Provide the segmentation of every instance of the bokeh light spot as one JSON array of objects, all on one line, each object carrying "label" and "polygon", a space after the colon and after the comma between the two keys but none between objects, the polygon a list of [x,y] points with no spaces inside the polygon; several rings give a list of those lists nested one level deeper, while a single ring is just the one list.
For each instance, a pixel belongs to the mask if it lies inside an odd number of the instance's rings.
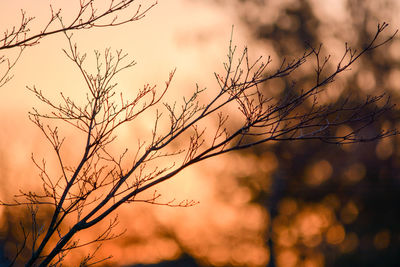
[{"label": "bokeh light spot", "polygon": [[344,174],[345,178],[345,182],[352,184],[358,182],[364,178],[366,173],[366,169],[364,165],[360,163],[354,163],[347,168]]},{"label": "bokeh light spot", "polygon": [[376,153],[377,157],[381,160],[385,160],[389,158],[393,153],[393,146],[390,138],[385,138],[381,140],[380,140],[377,146],[376,147]]},{"label": "bokeh light spot", "polygon": [[305,182],[309,185],[313,186],[317,186],[319,185],[328,179],[329,179],[332,173],[332,167],[330,163],[326,160],[320,160],[307,169],[305,178]]},{"label": "bokeh light spot", "polygon": [[347,233],[346,236],[345,240],[341,243],[339,249],[340,247],[341,252],[346,253],[350,253],[354,251],[358,246],[359,244],[359,240],[357,234],[353,232],[349,232],[351,233]]},{"label": "bokeh light spot", "polygon": [[305,267],[323,267],[324,265],[324,257],[322,253],[313,253],[315,254],[308,255],[303,262],[302,266]]},{"label": "bokeh light spot", "polygon": [[381,250],[385,249],[389,246],[390,242],[390,232],[387,230],[382,230],[375,235],[374,238],[373,242],[376,249]]},{"label": "bokeh light spot", "polygon": [[280,267],[293,267],[297,266],[299,259],[299,255],[298,251],[292,248],[288,249],[282,249],[281,251],[277,252],[277,265]]},{"label": "bokeh light spot", "polygon": [[339,224],[335,225],[334,225],[329,228],[326,234],[326,240],[329,244],[336,245],[337,245],[343,242],[345,238],[345,231],[343,226]]},{"label": "bokeh light spot", "polygon": [[342,209],[340,215],[342,222],[346,224],[350,224],[351,223],[357,218],[359,211],[357,207],[353,201],[349,201]]}]

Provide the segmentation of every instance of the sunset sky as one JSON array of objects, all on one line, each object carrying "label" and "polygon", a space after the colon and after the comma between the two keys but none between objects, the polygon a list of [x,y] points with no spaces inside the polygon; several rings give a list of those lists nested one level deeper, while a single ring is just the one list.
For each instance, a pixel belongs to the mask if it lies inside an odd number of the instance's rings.
[{"label": "sunset sky", "polygon": [[[148,83],[162,87],[170,72],[176,68],[176,74],[166,101],[178,101],[190,95],[197,83],[202,87],[212,88],[215,84],[213,71],[220,71],[228,48],[232,25],[235,25],[234,40],[242,50],[246,42],[246,31],[234,14],[234,7],[224,7],[216,4],[196,1],[160,1],[142,20],[117,27],[74,32],[74,39],[82,53],[88,53],[89,60],[93,60],[93,49],[102,51],[106,48],[121,49],[136,61],[137,65],[121,74],[118,80],[118,89],[127,97],[136,95],[136,89]],[[248,206],[249,192],[239,192],[231,204],[217,199],[216,181],[211,177],[222,173],[229,177],[224,161],[210,162],[186,170],[172,181],[161,185],[157,190],[163,194],[163,201],[188,199],[201,202],[197,206],[185,209],[161,208],[140,204],[135,207],[125,206],[118,212],[121,223],[119,230],[127,229],[130,236],[134,236],[147,241],[142,246],[122,239],[104,245],[104,257],[111,253],[118,264],[126,264],[138,262],[156,262],[163,259],[173,259],[180,255],[179,246],[169,239],[158,237],[160,224],[168,229],[172,227],[180,239],[197,247],[199,256],[221,263],[228,262],[235,253],[237,262],[248,261],[261,265],[269,259],[260,236],[258,241],[245,242],[234,251],[225,245],[237,227],[249,227],[255,235],[264,229],[267,218],[265,212],[259,207]],[[33,107],[43,107],[25,87],[34,85],[45,92],[47,96],[59,99],[59,91],[78,100],[85,95],[83,83],[74,66],[61,51],[69,46],[62,33],[42,40],[39,45],[27,49],[13,72],[14,78],[1,89],[1,118],[3,126],[1,145],[4,149],[1,153],[3,180],[2,198],[8,198],[21,188],[29,190],[38,186],[36,172],[30,158],[32,152],[38,159],[45,158],[49,166],[56,164],[50,146],[35,125],[29,121],[27,114]],[[49,3],[43,2],[33,5],[28,1],[16,1],[2,9],[1,25],[8,26],[19,23],[21,7],[30,16],[36,17],[32,24],[32,30],[39,29],[50,15]],[[132,140],[138,132],[134,125],[120,132],[117,148],[123,149],[137,142]],[[55,11],[60,4],[65,19],[74,14],[76,8],[68,2],[58,2],[52,5]],[[64,153],[73,157],[79,156],[79,147],[66,147]],[[238,166],[231,175],[246,171],[247,167],[239,158]],[[138,128],[149,130],[153,127],[153,123],[146,124],[144,119]],[[251,249],[251,253],[244,258],[241,252]],[[76,141],[68,133],[68,127],[65,134],[69,140]],[[143,1],[143,6],[150,5],[154,1]],[[245,216],[239,216],[238,212],[245,212]],[[212,247],[212,251],[206,251],[206,247]],[[83,249],[77,255],[85,255]],[[238,185],[231,184],[233,191]],[[11,182],[17,178],[19,183]],[[206,220],[210,226],[205,226]]]},{"label": "sunset sky", "polygon": [[[260,205],[251,202],[252,193],[232,177],[263,176],[265,189],[271,185],[272,173],[280,166],[276,155],[265,150],[261,155],[241,154],[229,154],[216,159],[208,160],[185,170],[174,178],[156,187],[164,201],[189,199],[200,203],[192,207],[176,208],[139,203],[124,206],[117,212],[120,220],[119,231],[127,230],[124,236],[103,245],[98,256],[112,255],[111,264],[155,263],[160,261],[179,258],[184,247],[204,262],[216,266],[231,264],[238,266],[265,266],[270,257],[269,250],[264,242],[271,222],[268,212]],[[126,70],[117,77],[118,86],[116,90],[128,98],[136,95],[137,89],[148,83],[163,88],[170,72],[176,68],[176,73],[165,99],[171,103],[190,96],[198,84],[200,88],[208,88],[201,100],[205,101],[216,92],[217,86],[213,72],[222,72],[233,26],[233,41],[241,51],[247,45],[251,58],[272,55],[272,68],[278,64],[277,53],[269,43],[257,40],[242,18],[244,13],[257,20],[274,21],[281,8],[296,1],[270,1],[269,6],[262,9],[249,3],[244,8],[235,1],[160,0],[141,20],[116,27],[85,30],[73,32],[73,39],[81,53],[87,53],[89,63],[94,57],[93,50],[103,51],[109,47],[113,50],[121,49],[137,62],[135,66]],[[51,99],[60,100],[60,91],[79,102],[85,99],[86,89],[77,69],[61,50],[69,46],[64,34],[56,34],[43,39],[40,44],[27,48],[13,71],[14,78],[0,89],[0,118],[2,125],[0,148],[1,199],[9,199],[20,189],[30,190],[41,185],[31,158],[32,152],[38,160],[45,158],[50,169],[56,173],[56,160],[50,146],[39,130],[28,118],[28,113],[34,107],[46,109],[25,86],[35,86]],[[299,258],[296,250],[290,248],[298,240],[305,240],[305,245],[311,248],[320,244],[324,238],[332,245],[341,245],[346,249],[357,240],[346,234],[340,221],[334,215],[335,198],[327,196],[323,204],[304,207],[289,198],[280,205],[281,216],[276,220],[276,240],[283,248],[277,259],[281,266],[289,266]],[[75,1],[39,1],[20,0],[1,5],[0,25],[3,31],[19,24],[21,7],[30,16],[36,17],[31,26],[33,31],[41,28],[50,16],[50,3],[54,10],[62,8],[63,17],[67,22],[76,10]],[[343,45],[343,40],[352,36],[343,23],[348,19],[344,1],[315,1],[312,6],[324,22],[319,31],[328,49],[334,50]],[[120,131],[115,150],[122,151],[127,147],[134,150],[138,137],[147,138],[153,127],[154,112],[145,115],[137,124],[130,125]],[[321,159],[307,169],[308,184],[318,184],[330,178],[333,171],[330,163]],[[81,154],[78,137],[71,128],[65,127],[63,133],[69,145],[62,151],[72,164]],[[360,212],[354,203],[348,201],[344,214],[350,222]],[[324,260],[322,255],[315,254],[307,267],[322,267]],[[400,88],[398,76],[400,72],[397,68],[388,84]],[[355,164],[351,178],[358,175],[362,178],[365,167]],[[398,39],[389,52],[394,57],[400,58]],[[2,215],[4,208],[0,208],[0,234],[17,229],[4,229]],[[98,230],[91,229],[82,233],[83,239],[93,237]],[[390,14],[387,21],[398,27],[400,18]],[[296,22],[283,20],[281,27],[296,27]],[[76,251],[80,258],[91,248]],[[143,4],[143,8],[155,2],[154,1],[136,1]],[[258,160],[264,160],[270,164],[259,166]],[[8,57],[13,58],[16,52],[6,51]],[[325,30],[333,25],[339,25],[331,31]],[[291,224],[284,225],[290,218]]]}]

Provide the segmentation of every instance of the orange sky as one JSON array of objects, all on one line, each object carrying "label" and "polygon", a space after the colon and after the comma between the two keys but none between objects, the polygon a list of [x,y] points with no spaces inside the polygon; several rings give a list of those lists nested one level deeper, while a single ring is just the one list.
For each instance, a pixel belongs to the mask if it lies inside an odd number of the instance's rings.
[{"label": "orange sky", "polygon": [[[213,72],[221,70],[223,61],[226,54],[232,25],[235,25],[234,39],[242,48],[247,34],[233,14],[233,10],[194,1],[159,1],[158,5],[151,10],[146,17],[140,21],[113,28],[74,32],[74,38],[82,52],[87,52],[90,57],[94,49],[101,51],[108,47],[122,49],[138,62],[136,66],[122,74],[118,79],[119,89],[128,97],[136,94],[135,88],[139,88],[146,83],[163,85],[170,71],[177,67],[176,75],[166,100],[180,100],[182,96],[189,96],[197,82],[202,87],[215,87]],[[223,264],[235,257],[238,263],[251,262],[257,265],[265,263],[268,258],[260,235],[258,241],[244,242],[234,250],[226,245],[236,228],[246,227],[257,236],[259,231],[263,231],[267,217],[264,210],[257,206],[248,206],[249,192],[239,192],[231,204],[217,198],[216,181],[212,179],[216,174],[228,176],[238,174],[226,172],[226,167],[223,160],[215,165],[210,161],[184,171],[175,179],[160,186],[157,190],[162,193],[165,201],[191,199],[202,203],[194,207],[185,209],[176,209],[165,207],[153,207],[140,204],[135,207],[125,206],[118,212],[121,223],[120,230],[125,228],[129,231],[124,236],[138,235],[149,243],[141,245],[125,243],[124,238],[104,244],[104,251],[113,253],[115,263],[126,264],[137,262],[154,262],[179,256],[179,248],[173,241],[157,236],[157,225],[172,228],[183,242],[193,244],[200,256],[208,255],[209,260]],[[38,45],[27,49],[14,71],[15,78],[1,89],[0,117],[3,127],[1,142],[2,151],[3,175],[3,184],[9,185],[0,194],[9,197],[20,188],[30,189],[38,186],[38,181],[30,157],[32,152],[40,160],[43,156],[51,167],[55,162],[50,147],[38,130],[27,118],[27,112],[33,107],[43,107],[25,87],[34,85],[45,92],[50,97],[56,100],[60,92],[78,99],[84,95],[83,84],[73,65],[60,50],[68,45],[64,37],[60,34],[45,39]],[[11,22],[18,23],[19,8],[23,8],[28,14],[39,18],[32,23],[33,28],[42,25],[49,16],[48,2],[32,5],[32,1],[16,1],[2,10],[8,16],[1,16],[1,26]],[[119,142],[121,149],[130,144],[135,136],[131,131],[121,132]],[[75,9],[64,2],[57,2],[63,6],[64,18],[68,17]],[[66,147],[64,152],[73,158],[78,148],[74,147]],[[153,127],[151,123],[139,125],[144,129]],[[69,139],[72,132],[67,130],[63,132]],[[238,190],[237,184],[231,184],[232,190]],[[245,257],[242,252],[253,251]],[[85,250],[77,252],[82,256]],[[143,211],[150,215],[143,216]],[[244,164],[242,170],[247,170]],[[132,223],[132,216],[136,219]]]},{"label": "orange sky", "polygon": [[[151,207],[141,204],[134,207],[124,205],[119,212],[122,229],[128,230],[124,237],[104,245],[104,251],[112,251],[114,261],[123,264],[138,262],[151,262],[178,257],[180,252],[178,244],[164,236],[160,237],[158,228],[162,227],[176,235],[181,242],[216,266],[232,262],[240,266],[264,266],[270,256],[264,244],[264,235],[269,222],[268,214],[259,206],[248,203],[251,194],[229,177],[255,175],[259,172],[252,157],[232,154],[222,157],[218,160],[209,160],[184,171],[174,179],[163,184],[158,189],[166,201],[176,198],[177,200],[190,199],[201,202],[197,206],[181,209],[162,207]],[[118,27],[74,32],[74,38],[82,52],[87,52],[90,57],[93,49],[103,50],[108,47],[122,49],[139,63],[119,76],[119,88],[127,97],[135,95],[136,89],[147,83],[163,86],[171,70],[178,69],[170,91],[166,96],[166,100],[174,101],[193,92],[196,83],[209,89],[211,94],[215,85],[213,71],[221,71],[229,42],[231,27],[235,24],[234,39],[240,48],[248,45],[253,56],[259,56],[265,47],[254,41],[239,20],[234,5],[215,5],[212,1],[160,0],[144,19]],[[68,45],[64,37],[60,34],[45,39],[38,45],[27,49],[14,71],[15,78],[0,89],[0,119],[2,123],[0,160],[3,167],[2,172],[7,188],[0,191],[0,197],[10,196],[20,187],[29,188],[38,185],[30,156],[33,151],[38,158],[47,157],[49,164],[53,163],[48,145],[37,129],[27,118],[27,112],[33,107],[41,106],[25,87],[35,85],[56,100],[60,91],[72,97],[79,98],[84,96],[82,82],[73,65],[60,50]],[[38,18],[32,25],[41,25],[49,16],[48,1],[35,2],[28,0],[21,0],[2,6],[0,24],[6,27],[18,22],[21,8]],[[332,10],[343,10],[342,1],[331,0],[329,5],[318,6],[321,15],[331,17],[343,13]],[[119,142],[124,147],[136,137],[131,131],[121,132]],[[221,179],[227,191],[231,190],[233,198],[228,202],[218,195]],[[74,10],[69,1],[58,1],[57,5],[62,5],[66,19]],[[275,156],[267,153],[263,156],[271,161],[271,169],[262,172],[271,172],[277,165]],[[132,235],[150,241],[139,244],[129,241]],[[302,218],[309,215],[317,220],[323,220],[311,211],[305,211]],[[153,125],[141,122],[140,127],[149,131]],[[66,153],[72,157],[77,148],[66,148]],[[230,168],[231,161],[235,161],[235,169]],[[252,235],[251,243],[245,236]],[[340,225],[331,231],[340,231]],[[338,22],[345,17],[336,16]],[[279,1],[275,1],[273,5],[279,6]],[[151,4],[152,0],[141,3]],[[300,217],[298,224],[304,223]]]}]

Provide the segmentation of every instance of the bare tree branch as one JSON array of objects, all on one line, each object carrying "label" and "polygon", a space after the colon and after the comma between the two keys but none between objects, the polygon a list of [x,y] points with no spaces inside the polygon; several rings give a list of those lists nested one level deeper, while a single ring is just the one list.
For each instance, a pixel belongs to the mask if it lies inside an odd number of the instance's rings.
[{"label": "bare tree branch", "polygon": [[[55,10],[50,4],[50,18],[44,26],[37,32],[31,33],[31,26],[36,17],[29,17],[24,10],[21,10],[21,19],[20,24],[4,31],[3,37],[0,37],[0,51],[6,51],[15,48],[20,49],[17,55],[13,60],[4,55],[0,55],[0,66],[4,64],[5,68],[4,73],[0,73],[0,87],[7,83],[13,77],[10,73],[20,58],[26,47],[38,45],[42,39],[48,36],[63,32],[95,28],[118,26],[124,24],[136,21],[141,19],[158,3],[155,2],[147,7],[142,7],[141,4],[134,6],[135,0],[111,0],[106,8],[101,9],[99,5],[99,1],[93,0],[80,0],[79,7],[75,16],[67,22],[63,18],[63,13],[61,9]],[[124,15],[123,12],[130,13]]]},{"label": "bare tree branch", "polygon": [[[54,178],[47,171],[44,159],[41,164],[32,157],[42,183],[42,190],[38,192],[21,192],[12,203],[0,203],[4,205],[26,205],[32,207],[32,255],[26,266],[41,266],[56,265],[62,262],[70,250],[117,237],[111,233],[116,224],[116,219],[93,241],[80,244],[76,236],[82,230],[92,227],[102,221],[123,204],[139,202],[161,205],[185,207],[195,205],[197,201],[185,200],[174,205],[175,201],[159,202],[160,196],[156,190],[151,197],[137,197],[143,192],[173,177],[191,165],[216,156],[268,142],[306,140],[320,140],[327,143],[342,144],[375,140],[398,134],[398,130],[392,129],[371,135],[363,135],[365,128],[377,120],[380,116],[394,107],[384,95],[367,97],[363,103],[354,104],[349,97],[334,105],[319,105],[318,98],[321,92],[363,55],[389,42],[395,35],[380,41],[379,36],[389,25],[383,22],[377,29],[369,44],[358,52],[346,44],[344,53],[333,71],[326,69],[331,58],[321,56],[321,45],[317,48],[312,47],[298,58],[290,61],[284,59],[276,70],[269,70],[270,56],[264,63],[261,57],[252,62],[249,58],[247,47],[237,56],[237,48],[230,41],[224,73],[215,75],[218,89],[210,93],[215,95],[202,104],[199,97],[204,91],[197,86],[190,98],[183,98],[182,104],[161,103],[168,91],[176,70],[170,73],[163,88],[147,85],[138,90],[137,96],[129,101],[115,91],[117,85],[114,81],[118,73],[135,65],[134,61],[127,59],[127,55],[118,50],[114,53],[108,48],[103,54],[95,50],[96,66],[94,73],[87,70],[84,65],[86,54],[80,54],[69,33],[65,33],[68,44],[65,54],[79,70],[87,87],[86,104],[80,106],[71,98],[61,93],[62,103],[56,103],[34,86],[28,88],[38,99],[53,110],[47,115],[33,108],[29,118],[41,131],[54,150],[61,173]],[[155,114],[154,126],[148,140],[139,141],[134,157],[126,160],[128,147],[122,155],[114,156],[109,147],[116,139],[115,132],[122,126],[134,121],[150,110]],[[294,81],[289,93],[278,99],[265,95],[263,85],[274,79],[280,79],[299,71],[308,63],[315,63],[315,82],[306,88],[298,88]],[[59,129],[50,123],[55,120],[64,122],[86,136],[79,163],[74,166],[67,166],[64,161],[63,148],[65,138],[60,136]],[[36,221],[36,214],[38,206],[50,206],[53,213],[44,230],[39,230]],[[340,126],[351,126],[351,132],[341,134],[337,131]],[[65,226],[66,218],[76,218],[76,224]],[[87,265],[95,254],[90,254],[81,261]],[[216,127],[209,129],[203,125],[209,125],[212,120]],[[54,247],[49,246],[51,239],[57,241]],[[238,111],[238,116],[230,113],[233,109]],[[161,159],[168,159],[168,163],[162,162]],[[131,162],[126,168],[124,162]],[[118,24],[114,20],[111,25]]]}]

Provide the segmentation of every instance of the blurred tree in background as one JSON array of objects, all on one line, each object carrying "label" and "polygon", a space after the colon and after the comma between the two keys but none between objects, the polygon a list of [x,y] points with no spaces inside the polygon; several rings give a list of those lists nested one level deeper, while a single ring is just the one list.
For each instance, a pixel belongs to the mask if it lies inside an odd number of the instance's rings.
[{"label": "blurred tree in background", "polygon": [[[287,142],[261,147],[256,147],[244,153],[254,153],[258,155],[260,165],[271,165],[271,156],[275,167],[272,176],[238,177],[241,184],[251,189],[254,202],[262,204],[269,210],[272,222],[271,231],[266,233],[265,239],[272,251],[270,266],[290,267],[295,266],[397,266],[400,261],[400,233],[398,205],[400,198],[400,168],[399,136],[370,143],[336,146],[314,142]],[[239,2],[241,15],[255,38],[264,43],[267,51],[273,51],[279,58],[306,49],[307,43],[315,45],[322,42],[327,49],[340,50],[336,45],[348,41],[356,47],[363,47],[374,32],[376,23],[383,20],[393,21],[399,10],[399,1],[359,1],[355,0],[341,1],[261,1],[244,0]],[[385,91],[390,94],[394,103],[399,103],[400,75],[400,43],[398,38],[390,49],[382,49],[361,59],[358,65],[352,68],[351,74],[331,86],[326,93],[326,101],[334,103],[341,100],[346,94],[351,94],[361,101],[365,95]],[[378,132],[387,127],[398,127],[399,113],[387,113],[378,124],[370,127],[367,131]],[[290,78],[264,89],[285,94],[291,82]],[[309,75],[303,75],[305,85],[314,74],[311,69]],[[278,10],[271,8],[275,2]],[[265,179],[271,180],[265,187]],[[326,6],[323,2],[329,2]]]}]

